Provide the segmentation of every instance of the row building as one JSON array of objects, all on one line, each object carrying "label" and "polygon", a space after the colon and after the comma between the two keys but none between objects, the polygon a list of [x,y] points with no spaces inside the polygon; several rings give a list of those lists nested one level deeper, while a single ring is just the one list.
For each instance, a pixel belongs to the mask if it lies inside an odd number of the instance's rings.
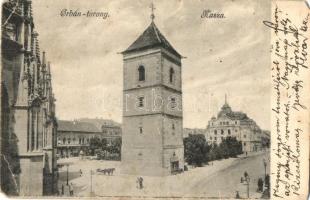
[{"label": "row building", "polygon": [[111,120],[99,119],[91,119],[86,118],[82,119],[70,121],[66,120],[58,120],[57,149],[57,153],[60,158],[67,157],[74,157],[78,156],[82,153],[87,156],[90,152],[90,140],[96,137],[100,139],[106,139],[107,145],[111,145],[114,141],[121,138],[121,125]]},{"label": "row building", "polygon": [[256,123],[253,119],[249,118],[245,113],[241,112],[237,112],[233,111],[227,102],[225,96],[225,102],[220,111],[217,115],[217,117],[214,116],[209,120],[206,131],[206,139],[210,145],[214,143],[220,144],[224,138],[229,137],[235,137],[237,140],[242,142],[242,148],[243,152],[248,152],[259,151],[264,148],[269,146],[270,136],[270,132],[262,130]]},{"label": "row building", "polygon": [[38,34],[35,30],[32,13],[32,4],[31,0],[10,0],[3,2],[2,7],[1,66],[1,140],[0,145],[1,167],[0,180],[2,192],[8,195],[32,196],[51,195],[57,193],[57,168],[55,156],[55,151],[57,124],[55,113],[55,100],[52,87],[51,65],[46,59],[45,53],[41,54],[39,46]]}]

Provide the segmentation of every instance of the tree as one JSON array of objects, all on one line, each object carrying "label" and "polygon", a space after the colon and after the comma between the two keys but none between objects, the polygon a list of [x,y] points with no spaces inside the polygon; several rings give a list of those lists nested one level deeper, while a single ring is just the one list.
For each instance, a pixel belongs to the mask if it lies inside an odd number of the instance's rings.
[{"label": "tree", "polygon": [[91,155],[94,156],[96,148],[97,149],[102,149],[101,141],[99,137],[93,137],[95,138],[91,138],[90,141],[89,147],[91,151]]},{"label": "tree", "polygon": [[223,149],[220,147],[222,146],[220,146],[215,143],[212,147],[211,152],[210,150],[210,154],[212,154],[212,158],[214,158],[211,160],[219,160],[223,158]]},{"label": "tree", "polygon": [[190,134],[189,137],[188,137],[184,139],[185,159],[188,164],[198,166],[198,167],[202,166],[203,163],[207,162],[207,152],[209,148],[206,142],[205,136],[202,134],[196,134],[194,135]]},{"label": "tree", "polygon": [[121,148],[122,142],[121,138],[114,138],[116,139],[111,140],[110,144],[108,145],[106,149],[107,155],[106,159],[111,160],[120,160],[121,156]]},{"label": "tree", "polygon": [[100,146],[102,150],[107,150],[108,142],[106,138],[102,138],[100,142]]},{"label": "tree", "polygon": [[261,140],[262,148],[269,148],[270,146],[270,139],[265,137],[262,137]]},{"label": "tree", "polygon": [[212,148],[212,145],[209,145],[206,141],[204,150],[205,152],[204,161],[207,165],[208,161],[210,161],[209,156],[210,152]]},{"label": "tree", "polygon": [[122,142],[121,138],[114,138],[116,139],[112,140],[111,145],[109,149],[110,154],[111,153],[115,153],[120,154],[121,152],[121,148]]},{"label": "tree", "polygon": [[208,153],[207,157],[209,161],[215,160],[219,160],[225,158],[235,157],[240,154],[242,153],[242,143],[239,141],[234,137],[226,137],[228,138],[224,138],[220,144],[218,146],[215,142],[211,147],[211,149],[207,151]]},{"label": "tree", "polygon": [[225,158],[234,157],[242,153],[242,146],[241,142],[240,142],[234,137],[230,137],[230,136],[228,137],[223,139],[220,145],[221,149],[222,147],[223,155],[221,155]]},{"label": "tree", "polygon": [[218,160],[225,158],[235,157],[240,154],[242,153],[242,143],[235,138],[236,137],[231,137],[223,138],[222,142],[218,145],[215,143],[211,145],[207,145],[209,144],[206,142],[205,136],[202,134],[197,134],[193,135],[191,133],[188,137],[183,140],[184,142],[184,149],[185,153],[184,154],[185,160],[188,164],[197,166],[201,166],[209,161]]}]

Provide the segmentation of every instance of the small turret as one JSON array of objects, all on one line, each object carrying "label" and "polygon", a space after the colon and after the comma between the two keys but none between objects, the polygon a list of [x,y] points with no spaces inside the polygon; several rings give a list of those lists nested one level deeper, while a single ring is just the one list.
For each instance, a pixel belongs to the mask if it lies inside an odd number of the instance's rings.
[{"label": "small turret", "polygon": [[46,74],[47,76],[47,80],[51,80],[51,75],[50,66],[50,62],[48,62],[47,67],[47,74]]},{"label": "small turret", "polygon": [[35,32],[32,33],[31,42],[31,53],[34,58],[36,57],[36,37],[39,35]]},{"label": "small turret", "polygon": [[218,117],[220,117],[232,112],[232,110],[228,103],[227,102],[227,96],[225,93],[225,102],[221,109],[222,110],[218,113]]},{"label": "small turret", "polygon": [[42,56],[42,66],[46,65],[46,60],[45,51],[43,51]]},{"label": "small turret", "polygon": [[36,52],[35,50],[35,56],[37,60],[38,63],[41,63],[40,58],[40,49],[39,45],[38,36],[40,34],[36,33],[35,34],[35,48]]}]

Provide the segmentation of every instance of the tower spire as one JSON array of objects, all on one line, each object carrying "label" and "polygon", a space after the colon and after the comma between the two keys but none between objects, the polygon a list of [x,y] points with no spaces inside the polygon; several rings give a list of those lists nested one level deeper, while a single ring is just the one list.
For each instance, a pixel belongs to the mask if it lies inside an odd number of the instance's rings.
[{"label": "tower spire", "polygon": [[227,104],[227,94],[225,92],[225,104]]},{"label": "tower spire", "polygon": [[156,9],[153,3],[153,1],[150,6],[151,10],[151,16],[150,16],[153,23],[155,17],[154,12],[155,8]]},{"label": "tower spire", "polygon": [[48,61],[47,68],[47,74],[50,75],[51,75],[50,66],[50,61]]},{"label": "tower spire", "polygon": [[45,65],[46,64],[45,51],[43,51],[42,60],[42,64]]}]

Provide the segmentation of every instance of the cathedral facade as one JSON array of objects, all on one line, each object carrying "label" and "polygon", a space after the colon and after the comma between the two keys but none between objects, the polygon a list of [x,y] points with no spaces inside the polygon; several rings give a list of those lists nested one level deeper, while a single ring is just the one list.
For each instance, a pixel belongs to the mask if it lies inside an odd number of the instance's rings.
[{"label": "cathedral facade", "polygon": [[50,64],[46,59],[45,53],[41,54],[39,48],[38,35],[35,31],[34,26],[32,12],[31,0],[10,0],[2,4],[2,48],[1,90],[1,165],[1,191],[8,195],[32,196],[51,195],[57,192],[57,168],[55,155],[56,135],[57,124],[55,114],[55,99],[53,94],[50,68]]},{"label": "cathedral facade", "polygon": [[164,176],[179,172],[184,168],[184,152],[182,131],[183,127],[182,101],[181,56],[171,45],[158,29],[153,20],[154,16],[152,14],[152,22],[133,44],[123,52],[123,99],[122,149],[121,166],[121,173],[130,174],[156,176]]}]

